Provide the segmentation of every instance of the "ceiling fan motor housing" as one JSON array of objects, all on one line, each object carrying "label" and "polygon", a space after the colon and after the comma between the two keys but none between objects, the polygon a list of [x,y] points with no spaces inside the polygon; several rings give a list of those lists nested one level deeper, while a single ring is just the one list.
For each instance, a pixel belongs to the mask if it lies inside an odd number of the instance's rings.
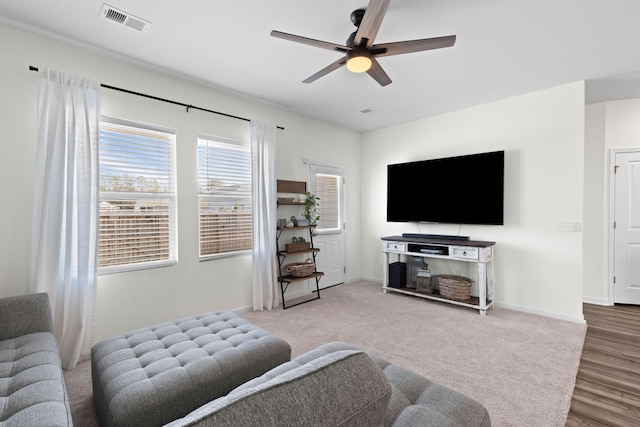
[{"label": "ceiling fan motor housing", "polygon": [[357,31],[353,31],[355,32],[351,33],[347,40],[345,44],[348,47],[354,47],[355,35],[356,37]]},{"label": "ceiling fan motor housing", "polygon": [[352,23],[357,27],[359,27],[361,23],[365,13],[365,9],[358,9],[354,11],[351,14],[350,18]]}]

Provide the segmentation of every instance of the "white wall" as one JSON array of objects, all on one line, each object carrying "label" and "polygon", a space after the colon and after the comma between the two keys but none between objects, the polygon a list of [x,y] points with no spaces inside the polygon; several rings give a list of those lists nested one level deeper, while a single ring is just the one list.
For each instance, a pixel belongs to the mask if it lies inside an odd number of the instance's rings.
[{"label": "white wall", "polygon": [[[397,235],[405,232],[470,235],[473,240],[497,241],[495,266],[496,302],[500,305],[571,320],[582,321],[582,232],[559,232],[559,221],[582,221],[583,207],[584,83],[579,82],[372,132],[363,135],[362,165],[367,165],[362,174],[362,274],[377,281],[382,279],[382,236]],[[386,165],[392,163],[484,152],[505,149],[505,226],[464,226],[387,223],[385,219],[386,193]],[[415,203],[429,205],[429,188],[439,183],[419,182],[415,184]],[[461,176],[460,181],[481,188],[481,178]],[[460,274],[460,263],[451,262],[439,268]]]},{"label": "white wall", "polygon": [[587,106],[586,111],[587,123],[585,139],[587,151],[586,161],[591,162],[590,173],[585,175],[585,185],[589,190],[585,196],[585,221],[589,216],[594,224],[599,223],[599,227],[593,229],[590,235],[585,234],[585,280],[584,293],[585,301],[602,304],[610,304],[613,300],[610,285],[609,256],[610,225],[613,221],[610,217],[610,170],[609,163],[612,149],[640,149],[640,99],[625,100],[604,102]]},{"label": "white wall", "polygon": [[584,277],[583,293],[585,302],[603,304],[608,304],[607,253],[608,255],[607,229],[608,207],[607,201],[608,187],[607,182],[608,158],[605,154],[605,103],[587,106],[585,116],[586,120],[585,133],[585,178],[584,235],[583,247],[584,255],[583,273]]},{"label": "white wall", "polygon": [[[301,159],[306,158],[342,167],[349,178],[346,185],[348,194],[359,194],[360,159],[359,134],[285,111],[245,96],[231,93],[118,59],[111,56],[0,25],[0,49],[3,53],[0,75],[0,117],[4,136],[0,144],[0,196],[4,204],[0,218],[0,297],[30,293],[29,275],[32,199],[34,180],[37,74],[28,70],[29,65],[53,68],[91,78],[99,82],[244,117],[267,120],[286,128],[278,131],[277,172],[279,179],[307,181],[308,172]],[[103,88],[101,114],[168,127],[177,130],[178,207],[178,266],[165,268],[98,276],[95,322],[95,338],[99,340],[113,334],[162,321],[215,309],[245,309],[251,305],[251,256],[246,256],[198,263],[198,228],[196,170],[196,135],[202,133],[249,141],[249,123],[196,110],[187,113],[184,108]],[[347,279],[360,276],[358,243],[360,239],[358,227],[352,227],[346,237]],[[358,197],[347,199],[346,222],[358,225],[360,214]]]}]

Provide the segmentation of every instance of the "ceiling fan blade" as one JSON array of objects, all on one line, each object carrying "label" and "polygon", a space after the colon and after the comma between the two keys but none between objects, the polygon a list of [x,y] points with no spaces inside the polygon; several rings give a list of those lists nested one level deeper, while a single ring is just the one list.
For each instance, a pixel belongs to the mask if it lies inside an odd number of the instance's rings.
[{"label": "ceiling fan blade", "polygon": [[370,0],[369,4],[366,10],[356,34],[354,41],[355,45],[368,48],[372,46],[390,2],[390,0]]},{"label": "ceiling fan blade", "polygon": [[383,69],[375,58],[372,58],[372,66],[367,72],[370,76],[376,80],[381,86],[385,86],[391,83],[392,81]]},{"label": "ceiling fan blade", "polygon": [[332,63],[326,67],[322,69],[306,79],[301,82],[305,83],[310,83],[339,68],[346,64],[346,58],[340,58],[340,59]]},{"label": "ceiling fan blade", "polygon": [[372,50],[376,51],[386,49],[386,52],[379,53],[375,53],[376,57],[388,56],[408,53],[435,49],[449,47],[453,46],[456,40],[455,34],[450,36],[438,37],[432,38],[379,44],[372,46]]},{"label": "ceiling fan blade", "polygon": [[352,49],[346,46],[328,42],[322,41],[301,36],[295,35],[274,30],[269,34],[274,37],[287,40],[320,48],[342,52],[347,52]]}]

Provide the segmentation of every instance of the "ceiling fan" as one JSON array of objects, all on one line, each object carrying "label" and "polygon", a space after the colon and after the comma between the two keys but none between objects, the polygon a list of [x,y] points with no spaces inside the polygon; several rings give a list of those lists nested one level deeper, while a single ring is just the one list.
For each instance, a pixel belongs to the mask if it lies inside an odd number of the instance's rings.
[{"label": "ceiling fan", "polygon": [[271,36],[304,44],[343,53],[343,57],[305,79],[302,83],[310,83],[327,74],[345,65],[351,71],[355,73],[366,72],[382,86],[386,86],[392,81],[375,58],[454,46],[456,35],[388,43],[374,44],[374,41],[390,2],[390,0],[370,0],[368,7],[364,9],[358,9],[351,13],[351,20],[358,29],[349,36],[345,45],[336,44],[273,30],[270,34]]}]

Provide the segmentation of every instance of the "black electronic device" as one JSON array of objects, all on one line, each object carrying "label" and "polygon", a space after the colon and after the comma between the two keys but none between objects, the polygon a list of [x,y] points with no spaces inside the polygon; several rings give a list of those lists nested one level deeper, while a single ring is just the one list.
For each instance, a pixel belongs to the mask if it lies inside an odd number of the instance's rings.
[{"label": "black electronic device", "polygon": [[434,234],[410,233],[403,233],[402,236],[408,238],[432,239],[441,240],[469,241],[471,237],[467,236],[448,235]]},{"label": "black electronic device", "polygon": [[504,150],[484,153],[388,165],[387,186],[387,222],[415,222],[490,225],[504,225]]},{"label": "black electronic device", "polygon": [[402,262],[395,262],[389,264],[389,286],[395,288],[400,288],[405,287],[407,283],[406,274],[406,263]]}]

